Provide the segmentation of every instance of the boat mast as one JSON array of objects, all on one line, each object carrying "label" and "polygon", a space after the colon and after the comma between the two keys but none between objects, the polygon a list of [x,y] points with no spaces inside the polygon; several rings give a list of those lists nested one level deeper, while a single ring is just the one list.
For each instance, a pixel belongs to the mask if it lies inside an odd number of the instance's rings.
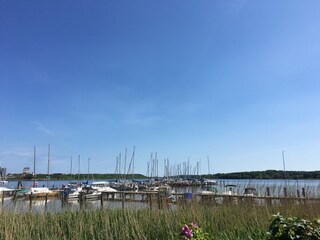
[{"label": "boat mast", "polygon": [[36,174],[36,147],[34,144],[34,178],[33,185],[35,188],[35,184],[36,180],[35,182]]},{"label": "boat mast", "polygon": [[282,152],[283,164],[284,174],[285,186],[286,184],[286,173],[285,162],[284,153],[284,149]]},{"label": "boat mast", "polygon": [[90,156],[88,159],[88,177],[87,177],[89,180],[90,168]]},{"label": "boat mast", "polygon": [[126,166],[127,162],[126,164],[127,158],[127,147],[125,150],[124,164],[124,177],[122,178],[126,179],[127,178],[126,173]]},{"label": "boat mast", "polygon": [[119,153],[119,157],[118,160],[119,158],[119,163],[118,174],[118,178],[120,181],[121,177],[121,153]]},{"label": "boat mast", "polygon": [[72,155],[71,157],[70,170],[70,178],[72,174]]},{"label": "boat mast", "polygon": [[80,154],[78,157],[78,184],[80,180]]},{"label": "boat mast", "polygon": [[135,147],[134,145],[132,158],[133,162],[132,175],[132,180],[134,176],[134,163],[135,151]]},{"label": "boat mast", "polygon": [[157,152],[155,152],[155,160],[156,174],[156,178],[159,179],[158,169],[158,165]]},{"label": "boat mast", "polygon": [[50,144],[48,144],[48,160],[47,175],[47,187],[49,187],[49,183],[50,175],[49,177],[50,171]]}]

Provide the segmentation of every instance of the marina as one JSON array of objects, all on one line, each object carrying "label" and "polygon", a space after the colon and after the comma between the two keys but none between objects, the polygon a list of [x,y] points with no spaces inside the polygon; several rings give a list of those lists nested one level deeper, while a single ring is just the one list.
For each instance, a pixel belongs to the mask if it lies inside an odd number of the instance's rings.
[{"label": "marina", "polygon": [[[19,189],[7,188],[1,192],[1,207],[2,211],[14,211],[21,212],[30,210],[56,212],[68,210],[107,208],[138,208],[161,209],[173,209],[188,205],[205,204],[218,206],[224,204],[279,205],[284,203],[299,204],[303,204],[320,201],[318,189],[320,185],[319,180],[310,180],[298,182],[291,180],[285,180],[286,185],[283,185],[284,181],[280,181],[236,180],[221,180],[211,181],[211,184],[193,185],[186,187],[179,187],[161,182],[154,182],[151,184],[147,181],[136,180],[130,183],[131,190],[122,190],[124,187],[116,189],[111,187],[113,181],[102,181],[87,182],[84,184],[74,182],[58,181],[53,181],[50,189],[47,187],[27,187],[33,183],[29,181],[24,182],[25,187]],[[16,182],[9,182],[9,188]],[[40,180],[38,184],[43,184]]]}]

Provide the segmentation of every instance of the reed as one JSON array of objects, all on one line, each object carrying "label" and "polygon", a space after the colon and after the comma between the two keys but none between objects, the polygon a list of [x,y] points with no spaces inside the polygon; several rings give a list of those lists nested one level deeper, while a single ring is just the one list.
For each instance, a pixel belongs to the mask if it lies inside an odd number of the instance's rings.
[{"label": "reed", "polygon": [[179,233],[182,225],[186,223],[195,222],[199,224],[213,239],[225,240],[266,239],[266,231],[271,219],[272,215],[278,212],[285,216],[297,216],[312,220],[320,216],[320,203],[296,204],[289,202],[284,204],[276,206],[252,206],[252,204],[241,203],[237,205],[229,204],[216,206],[212,205],[187,205],[178,209],[172,210],[126,209],[106,209],[89,211],[85,210],[73,211],[68,211],[56,213],[47,213],[43,212],[37,213],[31,212],[19,213],[2,211],[0,217],[0,239],[103,239],[142,239],[179,239]]}]

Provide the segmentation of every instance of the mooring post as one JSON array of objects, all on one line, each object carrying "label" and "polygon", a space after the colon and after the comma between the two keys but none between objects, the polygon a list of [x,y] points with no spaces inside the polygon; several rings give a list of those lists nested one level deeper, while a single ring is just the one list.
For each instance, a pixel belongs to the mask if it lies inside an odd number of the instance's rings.
[{"label": "mooring post", "polygon": [[121,196],[120,194],[121,198],[121,207],[124,208],[124,199],[125,197],[124,192],[121,192]]},{"label": "mooring post", "polygon": [[284,197],[285,197],[289,196],[287,194],[287,189],[288,188],[284,187]]},{"label": "mooring post", "polygon": [[152,208],[152,193],[150,193],[146,196],[148,196],[150,207],[150,211]]},{"label": "mooring post", "polygon": [[45,198],[45,206],[47,206],[48,197],[48,193],[46,193]]},{"label": "mooring post", "polygon": [[161,201],[160,196],[160,192],[158,191],[157,197],[158,209],[161,209],[161,204],[160,199]]},{"label": "mooring post", "polygon": [[17,190],[14,191],[13,200],[15,206],[16,203],[16,198]]},{"label": "mooring post", "polygon": [[4,191],[2,191],[2,207],[4,204]]},{"label": "mooring post", "polygon": [[306,198],[304,197],[306,197],[305,188],[303,186],[302,191],[302,197]]},{"label": "mooring post", "polygon": [[85,196],[84,192],[79,192],[79,200],[80,208],[84,207],[83,206],[84,200],[84,196]]},{"label": "mooring post", "polygon": [[302,188],[302,196],[304,199],[303,198],[303,203],[306,203],[306,198],[305,200],[306,196],[305,188]]},{"label": "mooring post", "polygon": [[268,186],[266,189],[266,196],[269,197],[270,197],[270,188]]},{"label": "mooring post", "polygon": [[32,202],[33,194],[32,191],[29,195],[29,205],[31,211],[32,208]]},{"label": "mooring post", "polygon": [[64,193],[64,191],[60,191],[59,193],[59,197],[61,202],[61,207],[63,210],[66,200],[67,202],[67,194]]},{"label": "mooring post", "polygon": [[101,206],[102,207],[103,207],[103,203],[104,205],[103,200],[104,196],[104,192],[101,192],[100,200]]},{"label": "mooring post", "polygon": [[270,193],[270,189],[268,186],[266,189],[266,204],[271,205],[271,201],[270,196],[271,198]]}]

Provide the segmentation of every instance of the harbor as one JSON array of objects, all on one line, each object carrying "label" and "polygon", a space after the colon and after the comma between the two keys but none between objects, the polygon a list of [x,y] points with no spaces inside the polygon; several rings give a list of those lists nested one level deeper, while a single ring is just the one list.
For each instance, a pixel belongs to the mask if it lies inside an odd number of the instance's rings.
[{"label": "harbor", "polygon": [[[247,204],[251,204],[257,206],[265,205],[298,204],[306,204],[320,201],[318,189],[320,185],[318,180],[299,182],[289,180],[276,182],[267,181],[258,181],[224,180],[210,181],[210,184],[202,182],[202,184],[196,185],[194,181],[187,186],[177,187],[175,182],[171,185],[166,182],[153,182],[152,184],[148,181],[137,181],[129,182],[124,188],[125,185],[110,181],[97,181],[84,184],[77,184],[76,182],[54,181],[55,188],[41,187],[23,187],[19,189],[7,188],[8,190],[1,191],[1,208],[5,211],[16,211],[21,212],[30,210],[56,212],[68,210],[108,208],[112,209],[119,208],[130,208],[134,209],[138,208],[159,209],[175,209],[181,207],[205,204],[212,206],[218,206],[226,204],[232,204],[236,205]],[[25,185],[32,184],[32,182],[25,182]]]}]

